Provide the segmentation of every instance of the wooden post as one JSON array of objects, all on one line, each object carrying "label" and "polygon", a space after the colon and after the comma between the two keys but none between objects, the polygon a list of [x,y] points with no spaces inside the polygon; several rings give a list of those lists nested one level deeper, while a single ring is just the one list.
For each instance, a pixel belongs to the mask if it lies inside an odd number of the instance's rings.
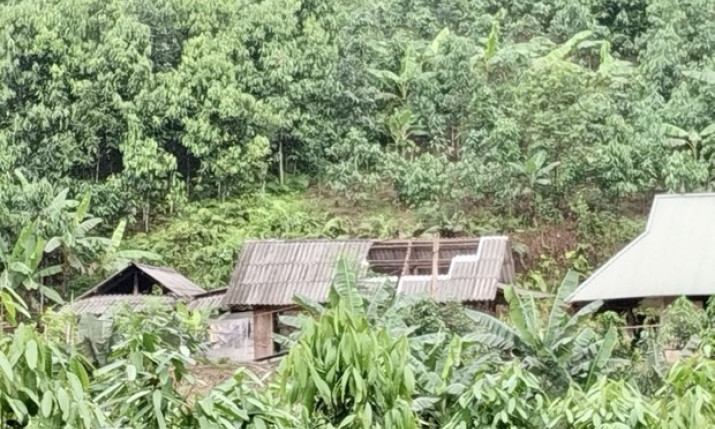
[{"label": "wooden post", "polygon": [[279,158],[279,181],[281,186],[285,185],[284,184],[284,163],[283,148],[283,144],[282,139],[279,139],[279,154],[278,152]]},{"label": "wooden post", "polygon": [[410,265],[409,264],[411,257],[412,249],[412,245],[413,243],[411,239],[408,243],[408,246],[406,251],[405,256],[403,267],[401,272],[400,275],[408,275],[410,274],[409,269]]},{"label": "wooden post", "polygon": [[435,291],[437,284],[438,269],[439,251],[439,239],[435,238],[433,241],[433,246],[432,269],[432,276],[430,286],[430,296],[433,300],[435,297]]},{"label": "wooden post", "polygon": [[134,274],[133,291],[133,295],[138,295],[139,291],[139,285],[138,274],[138,270],[135,270]]},{"label": "wooden post", "polygon": [[273,317],[273,312],[264,310],[255,310],[253,316],[253,332],[254,354],[254,359],[260,359],[274,354],[273,337],[274,328]]}]

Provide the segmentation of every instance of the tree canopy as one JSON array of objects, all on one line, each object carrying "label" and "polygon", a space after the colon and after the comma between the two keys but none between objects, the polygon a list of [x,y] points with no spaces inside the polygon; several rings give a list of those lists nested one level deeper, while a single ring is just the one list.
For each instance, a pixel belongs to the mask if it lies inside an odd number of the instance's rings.
[{"label": "tree canopy", "polygon": [[[657,190],[698,190],[711,188],[715,84],[712,78],[715,5],[706,0],[541,0],[537,2],[474,0],[453,3],[378,1],[255,0],[196,2],[181,0],[10,0],[0,4],[0,170],[9,175],[17,168],[31,181],[43,179],[92,194],[98,216],[142,216],[147,227],[152,216],[191,199],[233,196],[294,173],[306,174],[353,199],[386,185],[396,200],[415,207],[443,201],[484,202],[530,216],[559,214],[577,192],[594,204]],[[0,197],[5,203],[16,192],[10,180],[2,179]]]}]

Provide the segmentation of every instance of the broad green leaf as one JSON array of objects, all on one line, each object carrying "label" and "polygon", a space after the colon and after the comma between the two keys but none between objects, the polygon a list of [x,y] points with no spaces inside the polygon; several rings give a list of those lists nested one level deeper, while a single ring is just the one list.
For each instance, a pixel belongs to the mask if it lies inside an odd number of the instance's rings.
[{"label": "broad green leaf", "polygon": [[42,414],[45,418],[49,418],[51,416],[53,404],[53,399],[52,394],[48,391],[43,394],[41,402],[41,408]]},{"label": "broad green leaf", "polygon": [[35,370],[37,368],[38,354],[38,346],[36,341],[31,339],[26,343],[25,352],[25,358],[28,366],[31,370]]}]

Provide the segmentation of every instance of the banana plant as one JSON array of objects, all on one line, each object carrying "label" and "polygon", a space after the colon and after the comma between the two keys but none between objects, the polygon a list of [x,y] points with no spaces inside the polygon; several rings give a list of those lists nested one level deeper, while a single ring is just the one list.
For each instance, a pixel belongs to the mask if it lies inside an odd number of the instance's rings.
[{"label": "banana plant", "polygon": [[410,154],[413,158],[416,150],[416,145],[413,138],[417,136],[422,136],[426,134],[421,131],[416,123],[416,119],[411,110],[404,108],[396,110],[386,118],[386,126],[392,138],[394,146],[403,156]]},{"label": "banana plant", "polygon": [[122,249],[121,244],[126,228],[126,220],[121,220],[113,232],[111,238],[102,237],[97,240],[100,245],[100,252],[95,262],[90,264],[88,272],[92,273],[96,272],[111,273],[118,271],[123,268],[130,262],[136,260],[140,260],[157,261],[161,260],[161,256],[153,252],[134,249]]},{"label": "banana plant", "polygon": [[[101,219],[90,215],[89,210],[91,198],[88,191],[79,203],[73,200],[68,199],[68,189],[63,189],[55,198],[45,212],[49,213],[54,220],[55,228],[59,228],[58,234],[52,237],[47,242],[44,250],[47,254],[59,250],[62,269],[62,290],[66,295],[69,276],[72,271],[80,273],[86,273],[86,260],[92,257],[94,250],[100,238],[91,234],[94,229],[102,223]],[[74,212],[68,212],[69,207],[76,207]]]},{"label": "banana plant", "polygon": [[438,52],[441,44],[450,34],[449,30],[446,28],[439,32],[435,38],[430,42],[422,54],[418,53],[414,46],[409,45],[405,48],[401,58],[399,70],[395,72],[388,70],[372,69],[368,70],[371,75],[378,79],[381,83],[389,88],[391,92],[385,92],[379,94],[380,98],[391,100],[396,100],[400,104],[405,104],[409,95],[410,88],[416,81],[429,79],[435,74],[426,70],[424,66],[431,61]]},{"label": "banana plant", "polygon": [[488,314],[470,310],[466,313],[483,328],[480,331],[466,335],[465,339],[480,343],[488,347],[521,359],[528,368],[538,374],[547,375],[546,379],[554,388],[559,389],[569,385],[573,382],[580,382],[587,386],[595,382],[598,376],[611,367],[611,355],[617,341],[616,328],[611,328],[603,338],[599,337],[592,328],[584,324],[585,319],[595,312],[601,305],[601,301],[596,301],[582,308],[574,314],[569,316],[568,307],[565,301],[578,284],[578,274],[571,270],[565,277],[558,290],[547,319],[543,321],[532,296],[519,296],[512,287],[506,287],[504,293],[509,306],[508,323]]},{"label": "banana plant", "polygon": [[561,162],[555,162],[547,163],[547,154],[543,151],[539,151],[531,156],[521,163],[511,162],[510,165],[515,175],[520,178],[523,184],[519,192],[524,195],[528,195],[535,194],[539,187],[550,185],[552,182],[551,177],[551,173]]},{"label": "banana plant", "polygon": [[704,157],[708,157],[712,154],[715,140],[712,139],[715,134],[715,123],[712,123],[698,132],[694,130],[686,130],[671,124],[663,124],[664,133],[667,138],[665,142],[667,146],[674,148],[684,148],[688,149],[694,160],[698,160]]},{"label": "banana plant", "polygon": [[[41,307],[44,297],[56,303],[64,302],[57,291],[44,284],[44,279],[55,275],[61,272],[61,266],[57,265],[44,266],[43,261],[45,253],[46,241],[37,234],[36,223],[32,222],[25,225],[18,236],[14,245],[11,247],[0,237],[0,278],[0,289],[5,295],[5,302],[12,302],[11,295],[28,295],[36,302],[38,298]],[[12,315],[12,311],[8,311],[8,316]]]}]

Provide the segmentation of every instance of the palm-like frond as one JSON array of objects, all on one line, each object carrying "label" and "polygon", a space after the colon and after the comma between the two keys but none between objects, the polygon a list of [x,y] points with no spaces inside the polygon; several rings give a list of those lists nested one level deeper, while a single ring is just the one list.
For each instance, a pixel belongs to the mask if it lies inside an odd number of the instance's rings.
[{"label": "palm-like frond", "polygon": [[568,331],[576,327],[586,318],[597,311],[603,304],[601,300],[592,302],[581,308],[568,320],[564,326],[564,331]]},{"label": "palm-like frond", "polygon": [[587,30],[577,33],[568,40],[551,51],[545,56],[539,59],[540,62],[550,62],[560,60],[564,60],[582,43],[588,39],[594,34],[590,31]]},{"label": "palm-like frond", "polygon": [[294,302],[303,310],[316,317],[323,313],[325,309],[321,304],[304,296],[300,295],[295,295],[293,298]]},{"label": "palm-like frond", "polygon": [[706,69],[704,70],[696,70],[684,71],[683,74],[684,76],[692,78],[711,85],[715,85],[715,70]]},{"label": "palm-like frond", "polygon": [[79,223],[76,228],[75,233],[76,237],[85,237],[89,232],[102,223],[102,219],[98,218],[89,218]]},{"label": "palm-like frond", "polygon": [[482,332],[477,332],[466,335],[464,341],[472,341],[502,350],[507,350],[526,345],[526,343],[520,335],[519,331],[495,317],[481,312],[467,309],[464,313],[484,329]]},{"label": "palm-like frond", "polygon": [[532,296],[521,297],[510,285],[504,288],[504,294],[509,306],[509,313],[510,319],[522,338],[529,344],[535,344],[539,335],[540,326],[540,319],[537,313],[536,305]]},{"label": "palm-like frond", "polygon": [[363,299],[358,292],[357,287],[357,279],[360,274],[358,270],[358,265],[354,259],[346,255],[342,255],[338,258],[336,275],[333,284],[334,290],[339,294],[351,313],[363,312]]},{"label": "palm-like frond", "polygon": [[566,298],[574,291],[578,284],[578,274],[574,271],[570,270],[564,278],[558,290],[551,309],[547,325],[545,337],[545,344],[551,344],[555,339],[559,327],[563,326],[563,322],[567,312],[567,308],[565,304]]},{"label": "palm-like frond", "polygon": [[91,195],[88,191],[84,195],[75,212],[75,223],[80,223],[88,214],[89,209],[91,200]]},{"label": "palm-like frond", "polygon": [[611,357],[612,353],[617,341],[617,333],[615,327],[611,327],[605,336],[597,353],[591,362],[588,373],[586,383],[587,388],[593,384],[600,372],[607,364]]}]

